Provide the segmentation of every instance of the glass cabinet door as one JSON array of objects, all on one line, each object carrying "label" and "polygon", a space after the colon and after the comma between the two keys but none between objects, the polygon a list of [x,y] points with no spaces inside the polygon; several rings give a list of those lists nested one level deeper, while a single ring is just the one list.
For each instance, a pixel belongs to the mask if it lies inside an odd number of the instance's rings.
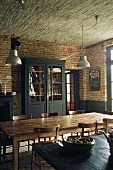
[{"label": "glass cabinet door", "polygon": [[29,92],[30,100],[31,102],[35,102],[37,101],[39,102],[44,101],[44,66],[30,66],[29,69]]},{"label": "glass cabinet door", "polygon": [[62,67],[50,66],[48,68],[48,99],[51,101],[58,100],[62,100]]}]

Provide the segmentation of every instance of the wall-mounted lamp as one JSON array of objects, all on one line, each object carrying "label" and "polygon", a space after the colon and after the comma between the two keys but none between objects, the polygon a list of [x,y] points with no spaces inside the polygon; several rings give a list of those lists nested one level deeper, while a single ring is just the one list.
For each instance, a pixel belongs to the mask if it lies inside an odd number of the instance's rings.
[{"label": "wall-mounted lamp", "polygon": [[6,65],[14,66],[19,65],[23,64],[22,63],[21,59],[18,57],[18,52],[16,48],[16,47],[20,46],[20,42],[17,40],[20,38],[15,38],[11,37],[11,48],[9,57],[6,59]]}]

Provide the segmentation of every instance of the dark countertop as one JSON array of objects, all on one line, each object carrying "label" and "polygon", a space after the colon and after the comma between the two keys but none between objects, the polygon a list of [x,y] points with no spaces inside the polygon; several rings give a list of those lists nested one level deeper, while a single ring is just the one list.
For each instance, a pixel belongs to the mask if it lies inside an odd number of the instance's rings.
[{"label": "dark countertop", "polygon": [[73,152],[65,151],[65,149],[57,144],[51,144],[40,146],[37,147],[37,151],[40,156],[41,156],[57,170],[113,170],[113,158],[110,154],[109,147],[108,143],[104,135],[99,135],[94,137],[96,143],[94,147],[89,151],[85,153],[79,153],[77,154],[74,150]]}]

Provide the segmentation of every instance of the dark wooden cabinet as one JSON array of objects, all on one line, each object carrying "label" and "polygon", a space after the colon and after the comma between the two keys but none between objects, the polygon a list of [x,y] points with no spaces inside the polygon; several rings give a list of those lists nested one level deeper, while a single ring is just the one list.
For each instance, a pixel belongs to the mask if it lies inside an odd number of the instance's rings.
[{"label": "dark wooden cabinet", "polygon": [[22,60],[22,76],[21,74],[22,82],[22,114],[31,114],[35,118],[40,117],[41,113],[48,112],[58,112],[59,115],[63,115],[66,114],[66,109],[65,90],[65,61],[61,60],[38,59],[36,58],[25,58],[23,59]]}]

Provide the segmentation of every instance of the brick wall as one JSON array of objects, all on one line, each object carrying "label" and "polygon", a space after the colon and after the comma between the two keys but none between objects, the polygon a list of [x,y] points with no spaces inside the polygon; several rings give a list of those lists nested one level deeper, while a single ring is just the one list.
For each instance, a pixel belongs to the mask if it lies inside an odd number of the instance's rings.
[{"label": "brick wall", "polygon": [[[78,62],[80,54],[80,47],[75,46],[71,46],[61,45],[53,43],[38,41],[36,41],[22,38],[20,39],[21,45],[18,51],[20,58],[28,57],[39,58],[44,58],[55,59],[66,60],[66,69],[73,68],[71,67],[75,68]],[[80,96],[81,100],[87,100],[106,101],[107,99],[107,84],[106,79],[107,81],[106,72],[106,50],[105,50],[107,45],[113,44],[113,39],[111,39],[111,40],[100,43],[86,48],[86,52],[87,58],[91,65],[91,68],[97,68],[97,67],[101,69],[101,90],[99,91],[90,91],[89,88],[89,70],[90,68],[83,70],[80,71]],[[6,36],[0,36],[0,58],[1,56],[0,63],[0,81],[1,79],[4,87],[4,83],[6,83],[7,89],[7,91],[16,91],[17,93],[15,97],[14,98],[14,110],[16,115],[21,113],[21,66],[16,66],[11,69],[11,67],[5,65],[6,58],[8,57],[10,50],[10,37]]]},{"label": "brick wall", "polygon": [[5,66],[5,62],[10,50],[10,41],[9,37],[5,36],[0,36],[0,80],[2,80],[3,87],[5,82],[7,85],[7,90],[10,91],[11,91],[12,87],[10,86],[12,86],[11,77],[11,68],[7,66]]},{"label": "brick wall", "polygon": [[[90,62],[90,66],[92,66],[88,69],[83,70],[83,73],[81,77],[81,90],[80,95],[81,93],[81,99],[84,100],[88,100],[103,101],[107,101],[107,78],[106,61],[106,49],[107,43],[104,42],[97,44],[87,48],[86,50],[86,54],[88,57],[88,61]],[[100,79],[100,91],[90,91],[89,88],[89,71],[91,67],[91,69],[100,68],[101,73],[100,76],[101,76]]]},{"label": "brick wall", "polygon": [[[21,45],[19,48],[18,53],[21,59],[22,58],[26,57],[29,58],[44,58],[55,59],[66,60],[66,68],[68,69],[76,66],[79,59],[80,47],[74,46],[69,46],[61,45],[53,43],[38,41],[37,41],[26,39],[20,38]],[[0,54],[1,58],[0,63],[0,81],[1,79],[4,87],[4,83],[6,83],[7,89],[7,91],[16,91],[16,95],[14,98],[14,111],[16,115],[21,114],[21,66],[17,66],[13,67],[5,66],[5,62],[7,57],[8,57],[10,50],[10,37],[6,36],[0,36]]]}]

